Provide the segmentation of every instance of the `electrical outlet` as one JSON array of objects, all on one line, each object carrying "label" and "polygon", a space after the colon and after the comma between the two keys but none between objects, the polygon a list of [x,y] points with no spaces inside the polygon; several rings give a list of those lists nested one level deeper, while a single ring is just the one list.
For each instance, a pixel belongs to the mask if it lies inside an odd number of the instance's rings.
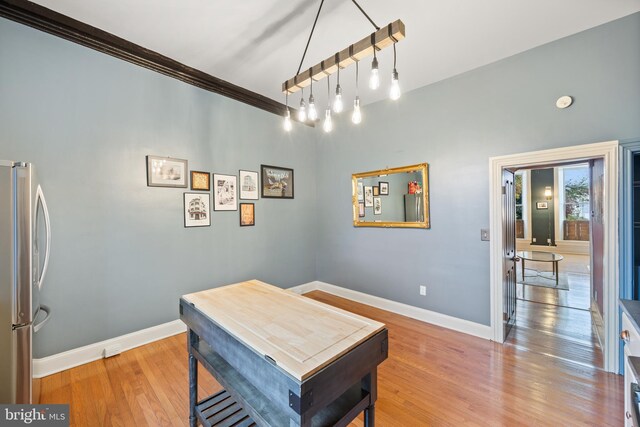
[{"label": "electrical outlet", "polygon": [[547,240],[548,245],[549,244],[551,244],[551,240],[549,237]]},{"label": "electrical outlet", "polygon": [[536,238],[534,236],[532,239],[533,244],[534,243],[536,242]]},{"label": "electrical outlet", "polygon": [[425,296],[426,294],[426,286],[420,285],[419,288],[419,292],[421,296]]}]

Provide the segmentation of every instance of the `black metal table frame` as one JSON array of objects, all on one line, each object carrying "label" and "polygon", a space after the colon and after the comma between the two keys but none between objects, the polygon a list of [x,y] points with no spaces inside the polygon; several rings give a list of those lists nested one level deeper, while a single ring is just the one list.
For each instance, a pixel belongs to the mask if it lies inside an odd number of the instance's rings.
[{"label": "black metal table frame", "polygon": [[259,354],[233,337],[189,302],[180,299],[180,318],[188,327],[190,426],[195,427],[198,420],[205,426],[222,424],[209,424],[199,405],[207,400],[197,401],[197,381],[198,361],[202,364],[260,427],[273,427],[346,426],[364,410],[365,427],[375,426],[375,402],[377,398],[377,366],[388,357],[388,334],[385,328],[303,381],[297,380],[277,365],[276,361]]},{"label": "black metal table frame", "polygon": [[536,262],[552,262],[552,273],[551,278],[546,278],[548,277],[543,276],[538,273],[535,277],[540,277],[549,280],[553,280],[555,275],[556,288],[559,284],[559,267],[558,263],[563,259],[553,260],[544,260],[529,258],[525,258],[521,255],[517,255],[518,260],[521,262],[521,267],[523,283],[525,279],[525,260]]}]

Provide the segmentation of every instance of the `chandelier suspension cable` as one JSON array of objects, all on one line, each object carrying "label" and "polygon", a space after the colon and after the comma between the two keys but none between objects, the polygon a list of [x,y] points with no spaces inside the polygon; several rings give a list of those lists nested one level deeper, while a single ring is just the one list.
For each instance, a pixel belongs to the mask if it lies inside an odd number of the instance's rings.
[{"label": "chandelier suspension cable", "polygon": [[358,3],[354,0],[351,1],[356,5],[356,6],[369,21],[374,27],[377,30],[381,29],[380,28],[369,16]]},{"label": "chandelier suspension cable", "polygon": [[321,2],[316,15],[313,25],[306,44],[300,63],[296,74],[297,75],[299,74],[304,60],[311,40],[322,8],[325,0],[321,0]]}]

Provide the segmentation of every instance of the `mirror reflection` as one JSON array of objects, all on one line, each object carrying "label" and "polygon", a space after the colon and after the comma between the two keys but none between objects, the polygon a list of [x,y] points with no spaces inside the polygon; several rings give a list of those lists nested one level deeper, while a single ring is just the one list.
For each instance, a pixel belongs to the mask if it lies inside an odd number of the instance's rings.
[{"label": "mirror reflection", "polygon": [[380,227],[404,227],[429,228],[428,207],[428,196],[427,163],[417,165],[353,174],[354,204],[354,226]]}]

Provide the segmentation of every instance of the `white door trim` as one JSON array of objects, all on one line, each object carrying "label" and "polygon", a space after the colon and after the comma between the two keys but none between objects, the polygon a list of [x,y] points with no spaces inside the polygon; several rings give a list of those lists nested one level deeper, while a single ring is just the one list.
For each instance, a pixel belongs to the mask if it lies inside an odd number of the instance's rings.
[{"label": "white door trim", "polygon": [[489,158],[490,184],[490,225],[491,229],[490,254],[491,325],[493,340],[497,342],[503,342],[502,297],[502,252],[503,238],[502,233],[501,178],[502,168],[550,164],[565,161],[585,160],[595,158],[603,158],[605,167],[604,184],[604,219],[605,223],[604,240],[604,253],[605,259],[603,263],[604,285],[603,305],[605,313],[604,360],[605,371],[618,372],[618,347],[617,342],[618,320],[618,296],[619,292],[618,279],[619,270],[618,253],[618,140],[599,143],[582,145],[495,157]]}]

